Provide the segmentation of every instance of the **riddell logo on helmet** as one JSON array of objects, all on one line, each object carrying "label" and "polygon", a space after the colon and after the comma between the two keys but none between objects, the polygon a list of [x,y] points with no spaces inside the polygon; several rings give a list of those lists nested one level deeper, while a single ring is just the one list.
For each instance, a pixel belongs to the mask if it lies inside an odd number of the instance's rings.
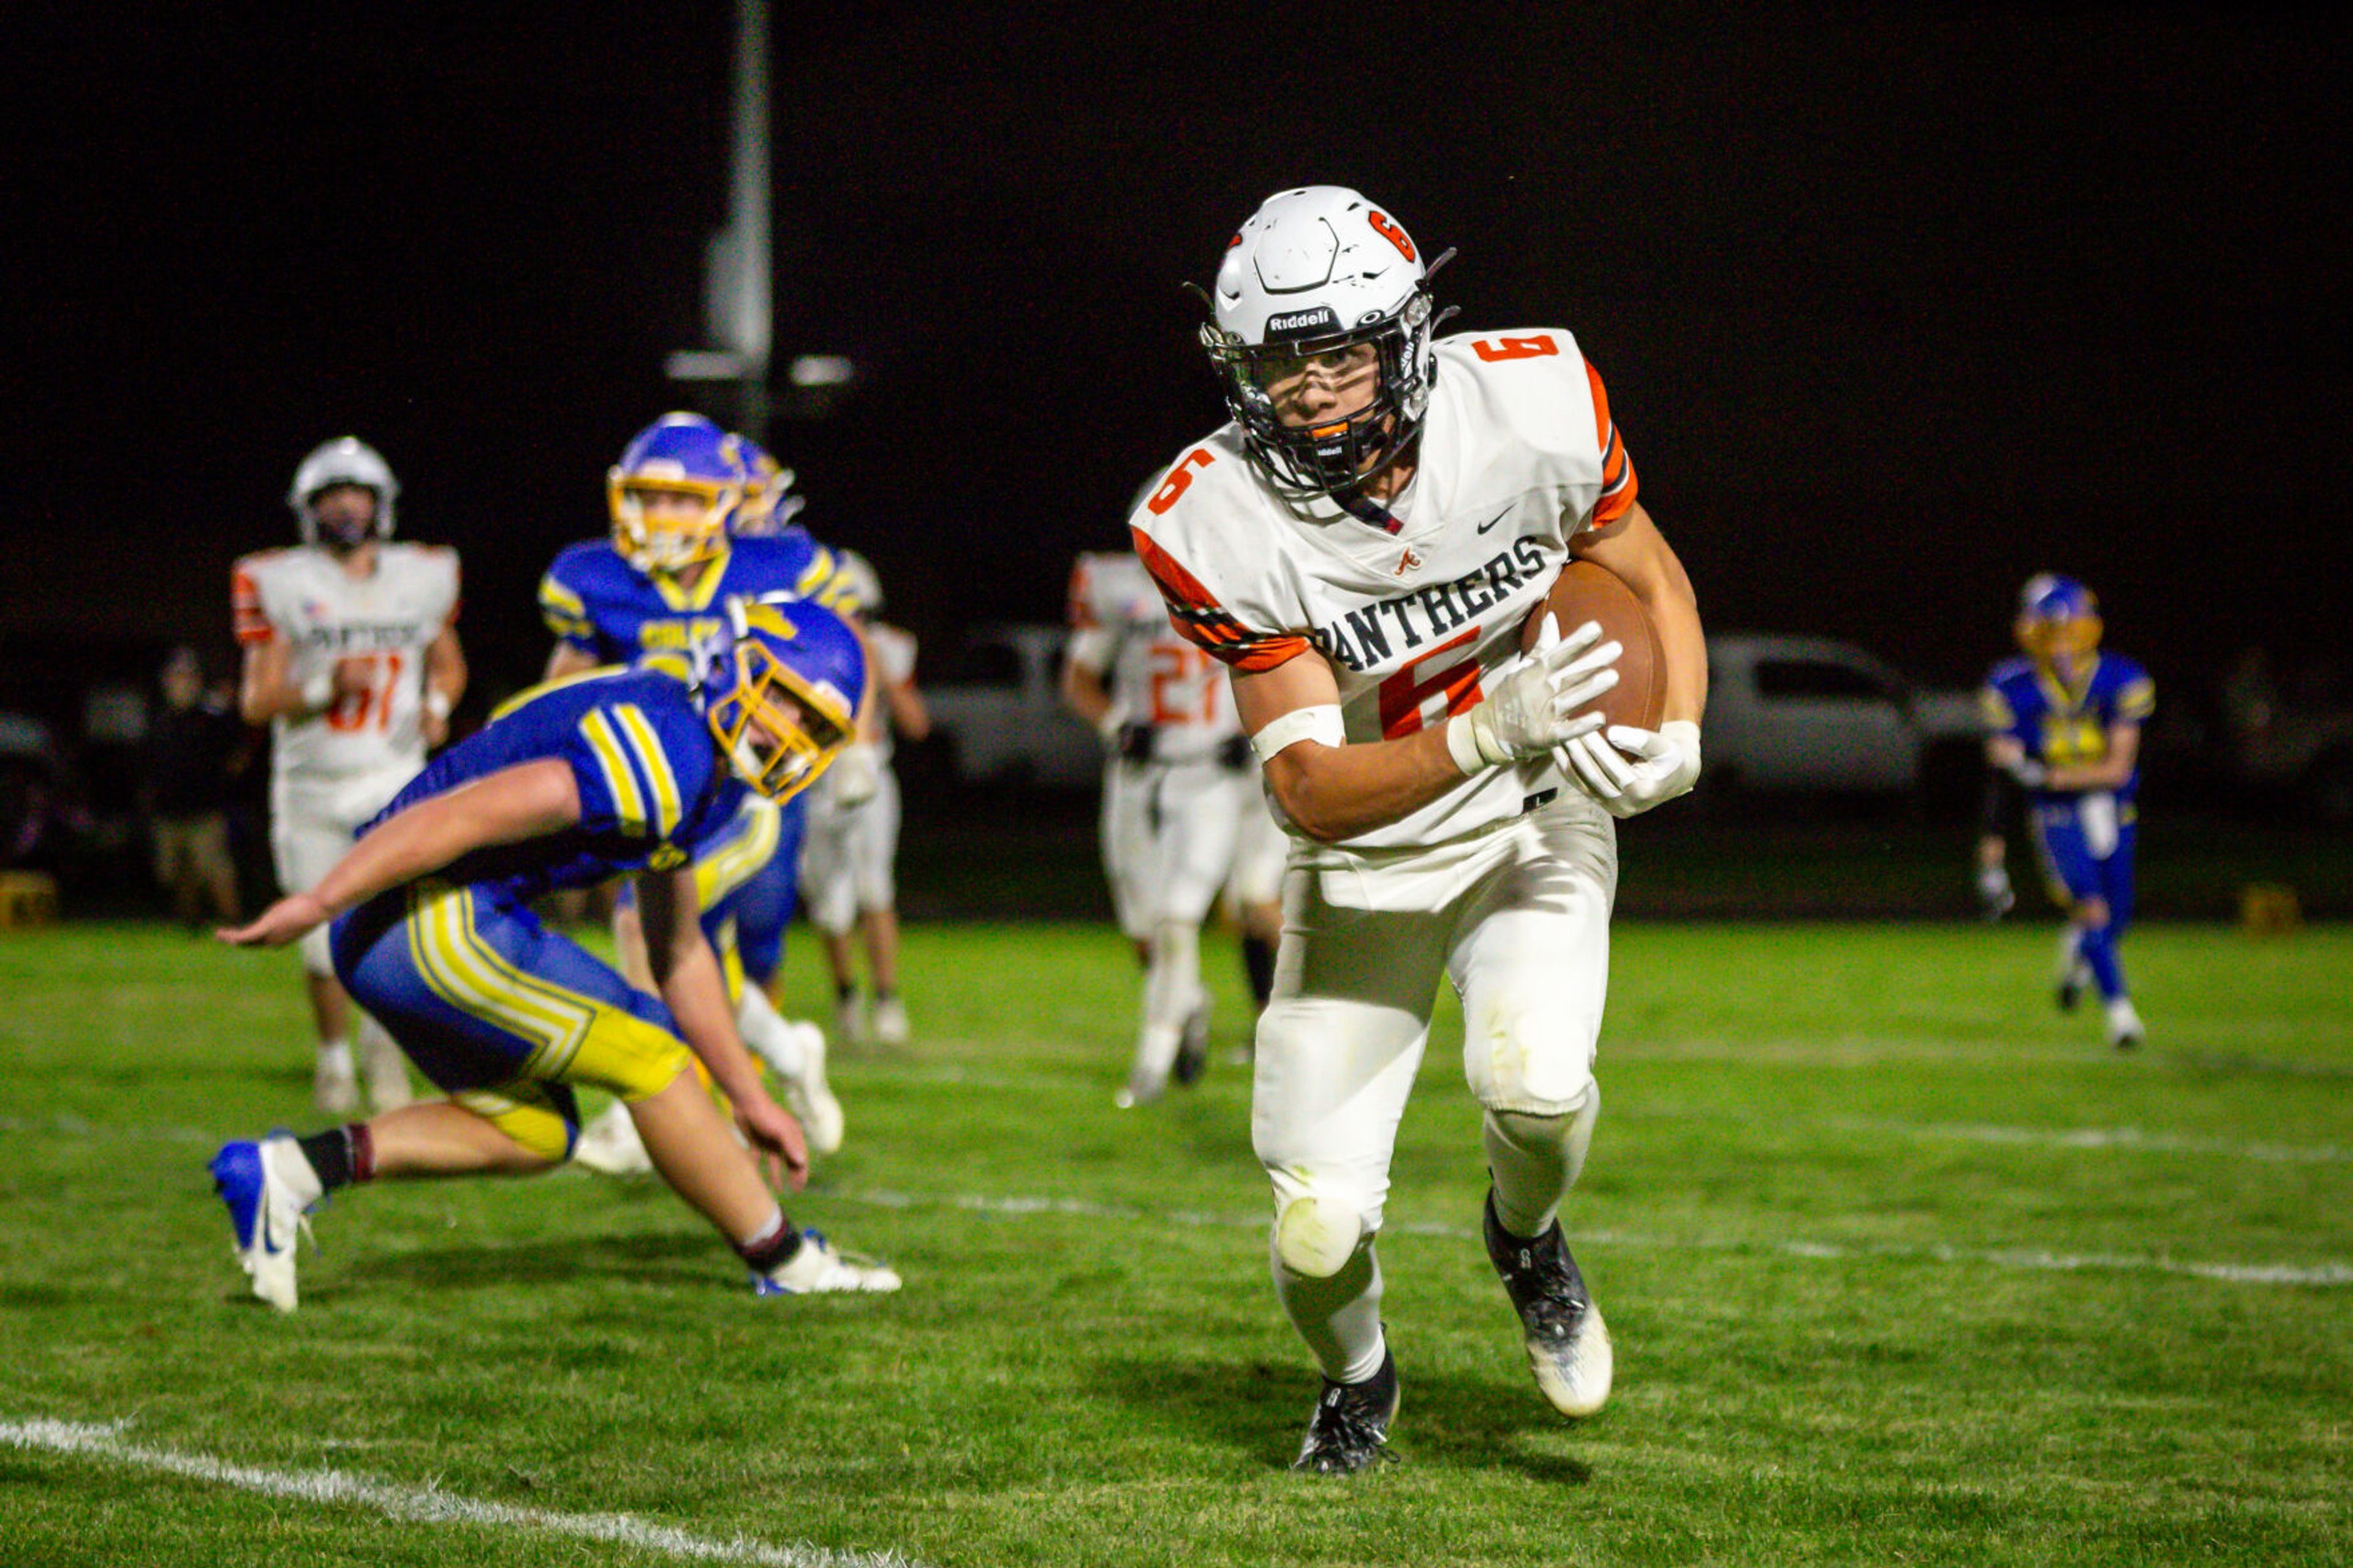
[{"label": "riddell logo on helmet", "polygon": [[1270,336],[1279,333],[1298,333],[1310,328],[1335,329],[1337,325],[1336,316],[1329,306],[1319,306],[1313,310],[1271,316],[1268,320],[1265,330]]}]

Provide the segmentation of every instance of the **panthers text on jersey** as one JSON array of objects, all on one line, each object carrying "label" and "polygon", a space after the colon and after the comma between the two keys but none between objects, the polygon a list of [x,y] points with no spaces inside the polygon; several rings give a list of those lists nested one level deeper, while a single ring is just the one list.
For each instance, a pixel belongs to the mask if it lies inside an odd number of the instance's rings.
[{"label": "panthers text on jersey", "polygon": [[724,598],[740,595],[813,600],[846,615],[857,608],[832,553],[797,526],[774,535],[733,538],[724,552],[706,566],[691,588],[683,589],[667,575],[639,574],[605,540],[582,541],[560,552],[539,584],[539,600],[543,618],[554,636],[604,664],[628,664],[647,654],[681,652],[723,629]]},{"label": "panthers text on jersey", "polygon": [[[1312,649],[1328,661],[1337,680],[1346,740],[1354,744],[1403,737],[1476,705],[1495,669],[1517,655],[1520,626],[1565,564],[1577,535],[1620,518],[1635,502],[1636,479],[1599,378],[1566,330],[1538,327],[1442,340],[1414,475],[1388,508],[1394,531],[1368,522],[1328,500],[1289,504],[1258,477],[1232,422],[1185,454],[1131,520],[1131,533],[1180,631],[1213,656],[1241,671],[1262,671]],[[1549,757],[1483,771],[1405,818],[1347,841],[1354,847],[1405,847],[1451,840],[1520,815],[1568,785]]]},{"label": "panthers text on jersey", "polygon": [[[2102,762],[2107,755],[2110,728],[2117,723],[2144,723],[2155,710],[2154,682],[2138,663],[2118,654],[2095,653],[2092,668],[2075,690],[2066,689],[2052,670],[2022,655],[2004,659],[1992,668],[1980,697],[1985,723],[1990,734],[2016,739],[2028,758],[2052,769]],[[2123,784],[2110,792],[2121,802],[2129,802],[2137,787],[2138,767]],[[2040,796],[2060,793],[2034,788],[2028,793]]]},{"label": "panthers text on jersey", "polygon": [[386,805],[370,827],[417,804],[504,769],[549,757],[562,759],[573,774],[582,812],[575,824],[550,836],[472,851],[436,876],[450,884],[488,885],[521,903],[554,889],[588,887],[617,873],[647,868],[664,871],[687,863],[691,847],[731,825],[745,788],[727,767],[689,685],[670,670],[653,665],[637,668],[601,669],[558,679],[522,693],[499,710],[486,727],[443,752]]},{"label": "panthers text on jersey", "polygon": [[365,658],[375,677],[368,688],[307,719],[281,716],[273,721],[273,793],[280,806],[334,795],[345,783],[372,775],[413,773],[424,760],[425,747],[419,729],[427,649],[457,617],[460,564],[454,550],[388,541],[377,546],[375,571],[355,580],[326,549],[301,546],[250,553],[236,563],[232,581],[235,632],[241,646],[282,641],[290,647],[289,678],[299,688],[348,658]]},{"label": "panthers text on jersey", "polygon": [[1225,672],[1208,654],[1176,630],[1150,574],[1135,554],[1083,552],[1075,564],[1069,590],[1070,658],[1080,666],[1104,677],[1133,719],[1155,726],[1152,755],[1156,762],[1184,762],[1208,757],[1240,729]]}]

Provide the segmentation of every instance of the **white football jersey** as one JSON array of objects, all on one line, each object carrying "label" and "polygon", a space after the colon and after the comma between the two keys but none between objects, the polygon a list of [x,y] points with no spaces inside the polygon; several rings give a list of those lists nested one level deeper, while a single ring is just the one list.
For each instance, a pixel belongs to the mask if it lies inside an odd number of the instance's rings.
[{"label": "white football jersey", "polygon": [[290,647],[289,678],[299,688],[347,657],[366,658],[374,672],[372,686],[305,720],[281,716],[273,721],[273,795],[280,799],[328,796],[348,781],[421,768],[426,749],[419,731],[426,650],[456,618],[459,591],[459,556],[447,548],[391,541],[378,545],[375,569],[366,579],[353,579],[326,549],[296,546],[241,557],[233,572],[235,632],[241,646],[280,640]]},{"label": "white football jersey", "polygon": [[[893,686],[903,686],[913,678],[918,652],[918,641],[914,635],[897,626],[879,622],[868,622],[862,629],[876,668],[872,673],[879,681]],[[893,731],[887,705],[878,691],[875,700],[881,707],[882,721],[878,748],[878,762],[888,763],[894,752]]]},{"label": "white football jersey", "polygon": [[1167,608],[1142,561],[1135,554],[1084,552],[1075,565],[1070,588],[1071,658],[1107,680],[1133,718],[1155,726],[1152,755],[1158,762],[1185,762],[1208,757],[1239,729],[1229,682],[1214,658],[1173,626]]},{"label": "white football jersey", "polygon": [[[1565,329],[1535,328],[1444,339],[1436,345],[1438,365],[1413,477],[1383,515],[1368,521],[1327,500],[1291,504],[1264,483],[1247,456],[1240,426],[1230,422],[1182,457],[1131,519],[1131,533],[1178,627],[1202,648],[1241,671],[1261,671],[1309,652],[1326,659],[1337,680],[1346,740],[1355,744],[1406,736],[1476,705],[1497,668],[1517,655],[1521,627],[1566,563],[1576,535],[1620,518],[1633,505],[1637,482],[1599,378]],[[1570,785],[1549,757],[1483,771],[1405,818],[1347,841],[1354,847],[1409,847],[1456,839],[1520,815]]]}]

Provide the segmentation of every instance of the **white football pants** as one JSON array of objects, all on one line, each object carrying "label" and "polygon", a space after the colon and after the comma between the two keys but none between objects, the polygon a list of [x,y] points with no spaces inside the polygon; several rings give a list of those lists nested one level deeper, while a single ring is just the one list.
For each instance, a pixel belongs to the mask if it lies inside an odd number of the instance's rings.
[{"label": "white football pants", "polygon": [[1576,1119],[1595,1102],[1593,1065],[1607,990],[1609,922],[1618,868],[1612,820],[1587,796],[1569,790],[1552,805],[1466,839],[1427,848],[1360,851],[1303,845],[1284,878],[1284,924],[1271,999],[1258,1025],[1253,1088],[1252,1143],[1272,1183],[1280,1246],[1294,1270],[1329,1277],[1381,1226],[1396,1131],[1423,1053],[1440,975],[1450,977],[1463,1000],[1463,1074],[1474,1099],[1489,1111]]}]

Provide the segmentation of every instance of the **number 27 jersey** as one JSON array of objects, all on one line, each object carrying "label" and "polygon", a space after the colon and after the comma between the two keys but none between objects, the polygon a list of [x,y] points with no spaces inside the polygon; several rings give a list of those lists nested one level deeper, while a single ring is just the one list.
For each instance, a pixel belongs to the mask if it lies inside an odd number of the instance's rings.
[{"label": "number 27 jersey", "polygon": [[[1180,632],[1236,670],[1260,672],[1312,652],[1327,661],[1337,681],[1346,742],[1358,744],[1404,737],[1477,705],[1498,668],[1517,655],[1520,627],[1566,563],[1575,537],[1622,517],[1635,503],[1636,479],[1599,378],[1566,330],[1543,328],[1442,340],[1413,478],[1389,506],[1394,530],[1324,500],[1286,501],[1256,471],[1232,422],[1185,454],[1131,520],[1131,534]],[[1549,757],[1482,771],[1403,819],[1345,841],[1356,848],[1423,846],[1457,838],[1516,816],[1568,785]]]}]

